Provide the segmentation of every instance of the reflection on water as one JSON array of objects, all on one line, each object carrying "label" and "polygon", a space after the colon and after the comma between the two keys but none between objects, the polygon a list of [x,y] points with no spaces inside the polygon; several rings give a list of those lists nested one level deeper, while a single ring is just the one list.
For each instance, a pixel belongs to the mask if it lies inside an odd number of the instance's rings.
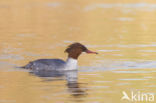
[{"label": "reflection on water", "polygon": [[[114,103],[116,102],[121,103],[126,101],[121,101],[120,99],[122,95],[122,91],[126,91],[128,92],[132,90],[139,90],[146,93],[146,92],[150,92],[155,93],[155,76],[156,74],[155,69],[120,69],[109,71],[80,71],[78,74],[78,71],[70,71],[55,73],[48,73],[39,71],[37,72],[31,72],[19,69],[15,69],[11,68],[7,70],[7,68],[1,70],[0,80],[0,92],[1,90],[0,99],[3,101],[15,101],[20,103],[31,99],[33,103],[35,102],[37,103],[43,101],[50,103],[52,101],[59,102],[66,101],[70,103],[75,102],[89,103],[98,101],[99,102],[105,102],[105,101]],[[19,98],[25,98],[23,99],[17,99]],[[8,70],[13,70],[11,71]]]},{"label": "reflection on water", "polygon": [[79,85],[79,83],[68,83],[67,85],[69,89],[68,88],[69,92],[73,95],[72,96],[76,97],[80,97],[80,96],[84,97],[86,95],[86,91],[82,89],[81,88]]},{"label": "reflection on water", "polygon": [[[77,1],[53,0],[37,0],[39,1],[31,0],[12,0],[14,1],[1,0],[0,3],[0,61],[0,103],[76,103],[124,103],[129,101],[121,101],[122,91],[128,92],[132,90],[141,90],[141,92],[150,93],[156,93],[156,88],[155,84],[156,78],[156,62],[155,58],[156,46],[156,38],[155,34],[156,20],[156,5],[154,0],[143,2],[131,0],[124,1],[122,0],[115,1],[111,0],[99,1],[101,0],[92,1],[94,0]],[[64,52],[66,46],[76,41],[82,43],[92,50],[98,51],[99,55],[91,55],[83,54],[79,59],[79,71],[58,72],[34,71],[30,73],[29,71],[21,69],[15,69],[14,67],[23,65],[30,61],[42,58],[59,58],[65,60],[67,55]]]},{"label": "reflection on water", "polygon": [[[30,72],[30,73],[40,77],[49,77],[47,78],[43,78],[45,82],[48,81],[48,82],[50,81],[52,82],[58,80],[66,80],[67,84],[66,82],[66,86],[68,87],[69,94],[70,94],[75,98],[79,98],[81,96],[84,98],[86,94],[87,96],[86,89],[82,89],[82,87],[81,87],[79,82],[78,81],[78,72],[77,70],[73,70],[57,71],[50,71],[40,70],[36,70],[38,71],[34,71]],[[52,78],[49,78],[50,77]]]}]

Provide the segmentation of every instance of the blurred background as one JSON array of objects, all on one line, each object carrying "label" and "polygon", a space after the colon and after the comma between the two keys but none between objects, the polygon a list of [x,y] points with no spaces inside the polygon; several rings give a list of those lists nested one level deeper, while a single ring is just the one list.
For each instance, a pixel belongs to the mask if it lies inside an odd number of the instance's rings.
[{"label": "blurred background", "polygon": [[[0,92],[0,103],[68,103],[72,102],[85,103],[124,103],[129,101],[121,101],[122,91],[137,90],[141,90],[145,92],[150,92],[155,93],[156,88],[155,81],[156,69],[155,71],[156,63],[155,59],[156,45],[156,2],[153,0],[11,0],[0,0]],[[15,68],[15,66],[20,66],[24,65],[30,61],[41,58],[60,58],[66,60],[67,54],[63,52],[67,46],[74,42],[79,42],[85,45],[92,50],[100,53],[97,55],[91,55],[83,54],[79,59],[79,80],[80,84],[79,88],[84,92],[77,91],[75,92],[68,91],[69,87],[66,84],[65,80],[48,82],[43,82],[42,78],[31,75],[27,72]],[[81,94],[77,96],[73,95],[74,93]]]}]

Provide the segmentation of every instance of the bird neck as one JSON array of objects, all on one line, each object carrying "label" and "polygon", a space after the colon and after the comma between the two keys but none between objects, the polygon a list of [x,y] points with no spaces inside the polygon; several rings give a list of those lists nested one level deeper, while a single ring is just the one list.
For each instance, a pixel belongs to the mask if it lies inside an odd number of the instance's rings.
[{"label": "bird neck", "polygon": [[66,70],[77,70],[77,59],[76,59],[69,57],[68,57],[66,61]]}]

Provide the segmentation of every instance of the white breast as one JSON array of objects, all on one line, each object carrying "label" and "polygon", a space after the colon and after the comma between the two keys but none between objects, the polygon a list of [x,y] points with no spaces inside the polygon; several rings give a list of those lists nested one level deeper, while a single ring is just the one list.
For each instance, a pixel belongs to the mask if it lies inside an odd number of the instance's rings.
[{"label": "white breast", "polygon": [[65,69],[66,70],[77,70],[77,60],[72,58],[68,58],[66,62]]}]

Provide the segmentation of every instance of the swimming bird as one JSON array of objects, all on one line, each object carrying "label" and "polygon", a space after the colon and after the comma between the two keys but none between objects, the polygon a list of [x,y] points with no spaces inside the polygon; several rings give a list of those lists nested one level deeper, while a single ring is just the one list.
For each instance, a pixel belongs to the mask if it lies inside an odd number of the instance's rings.
[{"label": "swimming bird", "polygon": [[81,53],[84,52],[91,54],[98,54],[97,52],[93,52],[93,51],[87,49],[87,47],[80,43],[76,43],[78,42],[74,43],[68,46],[65,50],[66,53],[68,53],[68,56],[66,61],[65,61],[61,59],[40,59],[29,62],[28,64],[20,68],[22,68],[29,69],[35,71],[35,70],[39,71],[37,70],[42,71],[49,71],[53,70],[57,71],[64,70],[77,70],[77,60]]}]

